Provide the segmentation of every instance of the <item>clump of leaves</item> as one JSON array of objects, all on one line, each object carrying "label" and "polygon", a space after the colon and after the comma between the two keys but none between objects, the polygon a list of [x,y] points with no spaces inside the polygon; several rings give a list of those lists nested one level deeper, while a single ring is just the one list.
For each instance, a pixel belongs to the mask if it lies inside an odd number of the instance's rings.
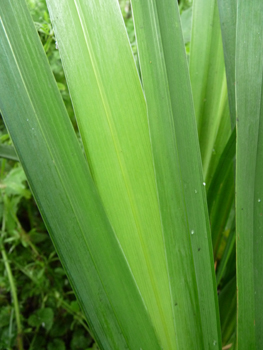
[{"label": "clump of leaves", "polygon": [[[82,312],[79,307],[47,232],[26,181],[26,177],[19,162],[1,159],[0,164],[0,209],[1,231],[0,246],[1,250],[0,277],[0,349],[39,349],[58,350],[69,349],[76,350],[95,349],[96,345],[90,334]],[[73,112],[53,31],[50,21],[45,2],[43,1],[28,0],[28,5],[56,80],[69,114],[74,124]],[[11,147],[11,140],[1,119],[0,124],[0,137],[1,151],[11,151],[13,158],[8,154],[9,158],[15,159],[14,151]]]}]

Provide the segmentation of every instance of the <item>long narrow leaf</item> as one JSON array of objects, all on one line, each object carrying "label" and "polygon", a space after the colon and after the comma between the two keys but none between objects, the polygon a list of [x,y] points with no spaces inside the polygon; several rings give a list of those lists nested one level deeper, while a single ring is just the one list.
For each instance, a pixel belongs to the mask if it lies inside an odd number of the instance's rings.
[{"label": "long narrow leaf", "polygon": [[236,148],[236,128],[234,128],[228,141],[222,153],[208,190],[207,197],[212,234],[212,238],[215,258],[217,257],[217,252],[230,212],[232,206],[234,202],[235,195],[234,176],[234,159]]},{"label": "long narrow leaf", "polygon": [[236,116],[235,109],[235,65],[236,31],[236,18],[237,4],[237,0],[218,0],[218,5],[219,9],[220,19],[222,34],[222,38],[224,50],[224,54],[226,71],[228,90],[229,107],[230,111],[232,129],[235,125]]},{"label": "long narrow leaf", "polygon": [[231,129],[227,95],[227,83],[225,73],[224,59],[220,25],[218,9],[216,0],[195,0],[193,3],[193,14],[192,31],[190,49],[190,59],[189,66],[194,102],[197,124],[203,167],[205,182],[209,185],[219,160],[221,154],[230,135]]},{"label": "long narrow leaf", "polygon": [[85,159],[81,151],[44,53],[24,1],[8,0],[0,3],[0,107],[16,148],[17,153],[25,170],[31,187],[47,227],[60,257],[87,317],[88,321],[101,349],[160,349],[159,345],[146,309],[116,237],[105,214],[100,198],[94,185]]},{"label": "long narrow leaf", "polygon": [[145,101],[136,67],[117,0],[93,0],[89,1],[79,0],[48,0],[47,2],[55,32],[66,76],[75,113],[92,174],[110,221],[119,240],[158,334],[163,348],[174,348],[175,338],[173,327],[172,301],[170,294],[170,285],[166,263],[166,254],[164,245],[158,204]]},{"label": "long narrow leaf", "polygon": [[237,124],[236,189],[236,215],[237,249],[237,277],[238,299],[237,336],[238,350],[244,349],[259,350],[263,348],[263,315],[262,311],[263,299],[263,229],[263,206],[263,161],[263,88],[263,2],[259,0],[249,2],[238,0],[237,13],[236,58],[236,102]]},{"label": "long narrow leaf", "polygon": [[220,310],[220,316],[222,332],[223,336],[222,337],[223,346],[233,342],[234,335],[235,337],[236,325],[236,310],[237,306],[236,293],[236,279],[237,278],[233,277],[221,292],[219,296]]},{"label": "long narrow leaf", "polygon": [[[162,219],[173,298],[175,326],[178,348],[189,349],[220,349],[220,336],[214,274],[211,250],[211,242],[203,182],[201,163],[188,69],[177,4],[171,0],[159,1],[149,0],[143,1],[132,1],[136,32],[143,83],[147,104],[148,116],[154,159],[161,215]],[[192,336],[186,335],[190,328]]]}]

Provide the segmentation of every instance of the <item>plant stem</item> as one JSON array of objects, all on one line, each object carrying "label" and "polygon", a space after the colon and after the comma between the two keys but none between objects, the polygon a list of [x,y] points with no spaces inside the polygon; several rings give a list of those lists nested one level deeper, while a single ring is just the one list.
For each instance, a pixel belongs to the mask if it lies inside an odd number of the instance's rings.
[{"label": "plant stem", "polygon": [[[17,346],[19,350],[23,350],[22,326],[21,323],[19,307],[18,299],[17,295],[15,282],[9,262],[6,251],[5,252],[4,244],[2,244],[1,247],[1,252],[5,266],[10,286],[11,293],[14,306],[16,320],[17,326]],[[2,232],[6,231],[5,230],[5,217],[3,217]]]}]

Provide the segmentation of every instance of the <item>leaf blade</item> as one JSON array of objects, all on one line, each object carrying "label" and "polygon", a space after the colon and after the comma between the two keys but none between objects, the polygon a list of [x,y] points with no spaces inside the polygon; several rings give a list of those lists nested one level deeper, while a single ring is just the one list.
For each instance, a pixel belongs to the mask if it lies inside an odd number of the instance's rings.
[{"label": "leaf blade", "polygon": [[[81,133],[85,150],[88,157],[94,179],[110,220],[126,256],[146,304],[163,347],[172,349],[175,345],[175,338],[173,330],[173,319],[170,290],[158,203],[150,140],[148,128],[145,100],[117,1],[92,1],[88,2],[77,0],[69,2],[49,0],[48,5],[57,38],[73,104]],[[75,59],[80,59],[79,70],[73,68]],[[125,74],[119,68],[126,61]],[[64,17],[70,19],[65,22]]]},{"label": "leaf blade", "polygon": [[[145,306],[115,235],[109,223],[68,117],[29,14],[23,1],[18,3],[12,0],[0,4],[0,14],[1,48],[0,52],[1,72],[0,104],[6,123],[14,142],[19,157],[25,169],[32,190],[56,248],[99,344],[104,349],[150,347],[159,349],[159,345]],[[131,312],[136,319],[132,325],[127,320],[126,314]],[[137,338],[133,336],[136,331],[143,333]],[[149,330],[145,334],[144,326]],[[142,321],[143,327],[139,326]]]},{"label": "leaf blade", "polygon": [[[175,311],[175,327],[178,337],[177,346],[189,349],[194,347],[202,349],[211,346],[220,347],[219,322],[215,291],[214,273],[211,252],[209,227],[205,202],[202,173],[192,99],[186,59],[177,4],[172,1],[148,1],[142,2],[132,1],[143,84],[147,103],[148,115],[154,158],[159,198],[165,238],[171,282],[176,270],[178,282],[184,277],[174,268],[180,259],[176,254],[176,249],[172,250],[177,244],[178,250],[184,252],[184,262],[190,276],[184,296],[178,285],[171,285],[174,294],[180,295],[186,306],[189,301],[186,291],[193,297],[192,305],[196,305],[195,313],[199,320],[199,325],[194,318],[187,322],[192,322],[192,330],[196,332],[195,336],[186,343],[185,331],[186,327],[179,311]],[[209,303],[209,307],[202,302],[204,284]],[[202,278],[201,269],[206,265],[207,277]],[[176,226],[180,229],[182,235],[178,234]],[[188,146],[184,145],[187,136]],[[200,316],[198,308],[203,309]],[[203,251],[199,254],[201,246]],[[213,316],[207,316],[211,312]]]},{"label": "leaf blade", "polygon": [[236,62],[236,102],[237,124],[237,149],[236,172],[236,215],[237,249],[237,282],[238,294],[237,335],[238,349],[260,349],[263,345],[262,331],[263,323],[262,315],[259,310],[262,302],[262,240],[262,214],[261,199],[263,194],[262,181],[262,151],[263,147],[262,140],[263,131],[262,127],[263,109],[262,83],[263,69],[263,45],[262,41],[263,25],[262,17],[263,5],[261,1],[255,1],[249,7],[247,2],[237,1]]},{"label": "leaf blade", "polygon": [[221,154],[230,134],[231,130],[228,101],[227,96],[227,83],[225,73],[223,50],[218,9],[216,0],[211,1],[203,0],[196,0],[193,4],[193,14],[192,33],[190,47],[191,56],[190,54],[189,68],[196,116],[203,168],[204,176],[206,182],[209,188],[214,172]]}]

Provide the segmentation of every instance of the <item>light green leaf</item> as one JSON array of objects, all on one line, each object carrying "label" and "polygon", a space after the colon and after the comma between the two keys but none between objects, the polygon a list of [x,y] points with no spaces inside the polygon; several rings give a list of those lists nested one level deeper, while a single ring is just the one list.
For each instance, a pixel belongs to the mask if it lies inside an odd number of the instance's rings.
[{"label": "light green leaf", "polygon": [[2,184],[2,188],[3,188],[5,193],[9,196],[19,196],[27,198],[30,198],[31,194],[29,190],[26,187],[26,177],[24,172],[21,166],[12,169],[4,179]]},{"label": "light green leaf", "polygon": [[192,7],[191,7],[186,10],[182,12],[181,16],[181,20],[182,30],[184,41],[185,44],[189,43],[191,39],[191,34],[192,16]]},{"label": "light green leaf", "polygon": [[236,30],[236,18],[237,4],[237,0],[218,0],[218,3],[220,18],[223,45],[227,80],[228,92],[229,107],[230,111],[231,121],[232,128],[234,128],[236,120],[235,105],[235,64]]},{"label": "light green leaf", "polygon": [[[47,0],[48,6],[55,32],[78,124],[91,172],[111,224],[115,231],[141,293],[163,348],[173,349],[176,345],[173,323],[173,304],[180,301],[171,299],[169,278],[167,269],[166,254],[162,233],[151,147],[148,126],[145,100],[120,10],[117,1],[106,1],[102,0],[86,1],[81,0],[69,1]],[[125,61],[125,73],[120,69]]]},{"label": "light green leaf", "polygon": [[190,59],[189,66],[196,118],[203,166],[204,178],[209,188],[209,186],[221,154],[230,135],[231,130],[227,94],[227,83],[225,73],[223,50],[220,26],[218,9],[216,0],[195,0],[193,3],[193,14],[192,31],[190,47]]}]

